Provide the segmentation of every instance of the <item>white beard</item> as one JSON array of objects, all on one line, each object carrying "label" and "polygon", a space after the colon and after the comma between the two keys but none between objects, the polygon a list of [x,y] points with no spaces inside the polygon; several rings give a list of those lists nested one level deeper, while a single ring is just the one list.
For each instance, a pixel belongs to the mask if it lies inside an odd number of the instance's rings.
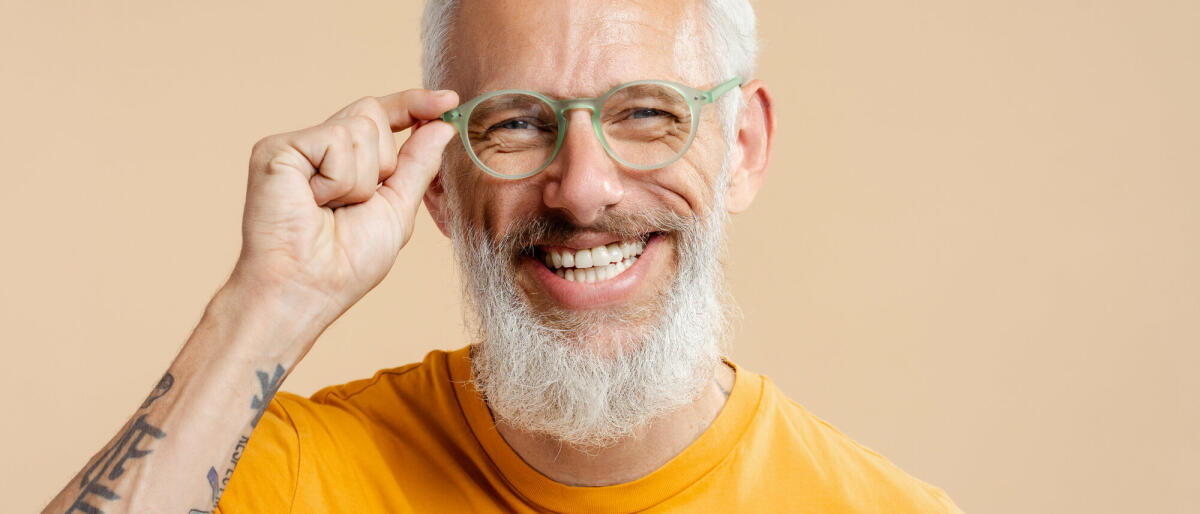
[{"label": "white beard", "polygon": [[[695,401],[714,377],[715,367],[720,364],[728,329],[732,302],[726,297],[721,259],[724,247],[724,190],[717,190],[710,214],[699,220],[668,214],[627,217],[642,227],[666,231],[674,237],[677,257],[676,274],[660,299],[652,304],[601,313],[581,313],[563,310],[541,313],[534,311],[516,284],[516,252],[536,237],[535,220],[515,223],[498,243],[459,219],[451,220],[451,238],[463,280],[464,294],[474,315],[466,319],[483,341],[472,355],[473,382],[498,420],[518,430],[546,436],[586,452],[612,445],[635,434],[636,430],[661,416]],[[448,190],[450,213],[462,213],[454,193]]]}]

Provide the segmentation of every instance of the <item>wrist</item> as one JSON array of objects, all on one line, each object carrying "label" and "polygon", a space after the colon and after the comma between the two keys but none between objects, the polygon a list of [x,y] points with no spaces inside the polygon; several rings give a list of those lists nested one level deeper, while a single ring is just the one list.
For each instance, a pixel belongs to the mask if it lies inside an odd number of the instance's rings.
[{"label": "wrist", "polygon": [[204,321],[215,322],[223,333],[220,339],[224,351],[236,353],[249,352],[246,356],[255,359],[265,357],[280,362],[293,364],[299,361],[320,335],[344,310],[335,304],[334,299],[324,295],[280,284],[248,280],[235,273],[214,296],[205,309]]}]

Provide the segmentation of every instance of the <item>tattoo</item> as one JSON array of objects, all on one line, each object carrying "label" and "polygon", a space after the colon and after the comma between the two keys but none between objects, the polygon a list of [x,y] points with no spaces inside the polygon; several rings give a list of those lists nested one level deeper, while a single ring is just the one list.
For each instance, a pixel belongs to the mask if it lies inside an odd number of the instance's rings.
[{"label": "tattoo", "polygon": [[211,466],[206,476],[206,477],[211,488],[211,505],[215,508],[219,501],[221,489],[219,484],[217,471]]},{"label": "tattoo", "polygon": [[728,399],[729,395],[730,395],[730,391],[725,389],[721,384],[721,383],[714,378],[714,383],[726,399]]},{"label": "tattoo", "polygon": [[256,371],[262,390],[262,397],[256,396],[252,399],[251,408],[256,410],[255,415],[251,422],[251,426],[255,427],[272,399],[279,389],[285,370],[281,365],[277,364],[273,376],[269,376],[265,371]]},{"label": "tattoo", "polygon": [[212,508],[216,508],[233,475],[235,469],[248,443],[248,436],[241,436],[234,449],[229,461],[229,466],[225,469],[224,476],[218,481],[218,474],[215,467],[210,467],[207,476],[210,485],[212,489]]},{"label": "tattoo", "polygon": [[147,415],[143,414],[134,421],[133,425],[118,438],[115,445],[104,451],[96,461],[84,473],[80,484],[81,492],[75,501],[67,510],[65,514],[70,514],[76,510],[88,514],[103,514],[103,511],[88,502],[88,496],[94,495],[107,500],[116,500],[120,498],[110,487],[100,482],[105,480],[111,484],[122,476],[126,470],[125,466],[129,459],[139,459],[153,452],[148,446],[140,447],[144,438],[148,436],[154,439],[163,439],[166,433],[145,421]]},{"label": "tattoo", "polygon": [[168,372],[163,375],[163,376],[150,394],[141,406],[140,409],[144,409],[148,407],[157,399],[163,396],[170,390],[174,383],[174,377]]}]

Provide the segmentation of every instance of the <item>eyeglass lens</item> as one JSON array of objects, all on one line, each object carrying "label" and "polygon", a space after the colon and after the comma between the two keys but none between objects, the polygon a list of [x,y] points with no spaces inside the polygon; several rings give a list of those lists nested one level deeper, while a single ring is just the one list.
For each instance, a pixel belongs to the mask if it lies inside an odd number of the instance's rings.
[{"label": "eyeglass lens", "polygon": [[[684,152],[693,127],[690,107],[685,97],[673,88],[658,84],[634,84],[610,94],[599,112],[600,126],[604,139],[615,156],[629,164],[644,168],[664,165]],[[480,161],[492,171],[504,175],[522,175],[541,168],[553,157],[560,127],[553,107],[538,97],[521,93],[511,93],[492,97],[475,106],[469,115],[467,130],[472,150]]]}]

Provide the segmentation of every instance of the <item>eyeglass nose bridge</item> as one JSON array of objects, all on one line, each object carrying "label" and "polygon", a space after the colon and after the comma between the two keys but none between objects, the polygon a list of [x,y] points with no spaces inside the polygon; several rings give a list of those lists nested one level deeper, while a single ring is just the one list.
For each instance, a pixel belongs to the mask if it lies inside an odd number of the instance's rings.
[{"label": "eyeglass nose bridge", "polygon": [[577,98],[575,99],[562,100],[555,103],[554,107],[559,116],[565,116],[567,111],[581,109],[585,109],[594,114],[600,110],[601,106],[600,98]]},{"label": "eyeglass nose bridge", "polygon": [[600,114],[605,98],[577,98],[552,101],[552,108],[557,115],[560,128],[556,147],[549,160],[547,166],[556,159],[562,148],[568,128],[567,112],[582,109],[590,112],[591,124],[595,136],[599,141],[601,146],[610,157],[618,162],[622,162],[609,146],[606,141],[600,125]]}]

